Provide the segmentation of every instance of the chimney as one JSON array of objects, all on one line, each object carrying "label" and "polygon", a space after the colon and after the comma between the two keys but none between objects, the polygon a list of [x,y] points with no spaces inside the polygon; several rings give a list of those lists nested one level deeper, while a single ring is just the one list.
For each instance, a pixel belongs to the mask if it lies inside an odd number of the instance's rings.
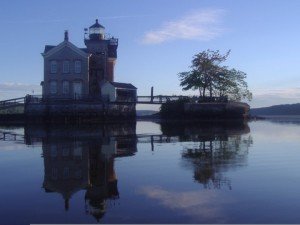
[{"label": "chimney", "polygon": [[65,30],[64,35],[64,41],[69,41],[69,39],[68,30]]}]

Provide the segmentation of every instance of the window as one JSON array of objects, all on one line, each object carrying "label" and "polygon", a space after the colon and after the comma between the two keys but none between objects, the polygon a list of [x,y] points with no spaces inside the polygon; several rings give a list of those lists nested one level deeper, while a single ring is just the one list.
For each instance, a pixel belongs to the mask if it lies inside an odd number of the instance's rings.
[{"label": "window", "polygon": [[77,60],[76,62],[75,60],[75,73],[81,73],[81,61]]},{"label": "window", "polygon": [[63,177],[65,178],[69,178],[70,174],[70,170],[69,167],[64,167],[63,172]]},{"label": "window", "polygon": [[78,169],[76,170],[74,175],[76,179],[81,179],[82,177],[82,170],[80,169]]},{"label": "window", "polygon": [[70,62],[68,60],[64,60],[66,61],[63,61],[63,73],[69,73],[70,71]]},{"label": "window", "polygon": [[76,159],[81,159],[82,157],[82,146],[78,146],[78,145],[74,147],[74,149],[73,153],[74,157],[78,158]]},{"label": "window", "polygon": [[50,93],[52,94],[56,94],[57,92],[57,81],[50,81]]},{"label": "window", "polygon": [[50,153],[51,157],[55,158],[56,156],[57,158],[57,146],[55,145],[51,145],[50,148]]},{"label": "window", "polygon": [[62,89],[63,93],[64,94],[69,94],[69,81],[63,81],[62,85],[63,89],[62,87],[63,91]]},{"label": "window", "polygon": [[57,73],[57,61],[53,60],[54,61],[50,61],[50,72],[53,73]]}]

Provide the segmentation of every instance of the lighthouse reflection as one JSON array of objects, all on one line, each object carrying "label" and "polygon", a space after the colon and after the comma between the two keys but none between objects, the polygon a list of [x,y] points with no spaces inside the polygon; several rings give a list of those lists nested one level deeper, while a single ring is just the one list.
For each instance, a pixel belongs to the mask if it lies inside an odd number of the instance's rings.
[{"label": "lighthouse reflection", "polygon": [[81,190],[85,190],[85,212],[94,216],[99,221],[106,211],[106,201],[119,199],[118,182],[114,166],[114,162],[115,158],[134,155],[136,151],[135,123],[131,124],[113,125],[107,125],[92,127],[55,127],[46,129],[42,127],[27,127],[26,132],[26,141],[32,144],[41,142],[44,162],[44,178],[43,187],[46,193],[53,192],[60,193],[64,201],[65,210],[70,209],[69,201],[73,194]]}]

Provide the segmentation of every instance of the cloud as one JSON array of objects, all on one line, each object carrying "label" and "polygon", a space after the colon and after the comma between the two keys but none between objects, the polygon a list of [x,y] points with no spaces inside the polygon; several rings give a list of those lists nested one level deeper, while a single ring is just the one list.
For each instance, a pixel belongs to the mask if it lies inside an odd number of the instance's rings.
[{"label": "cloud", "polygon": [[158,201],[158,203],[170,209],[175,210],[179,210],[183,213],[190,216],[199,218],[207,220],[211,220],[216,221],[219,223],[223,223],[225,219],[222,210],[225,204],[232,203],[232,200],[227,199],[221,197],[218,193],[207,190],[197,191],[169,191],[157,186],[146,186],[139,189],[138,193],[147,196],[147,197]]},{"label": "cloud", "polygon": [[33,84],[15,83],[0,83],[0,100],[10,99],[13,98],[22,97],[26,95],[27,94],[41,94],[42,90],[40,85]]},{"label": "cloud", "polygon": [[201,40],[206,41],[211,40],[219,36],[224,30],[219,26],[222,17],[224,13],[224,10],[216,9],[205,9],[207,10],[195,11],[185,16],[180,19],[163,23],[160,28],[145,33],[142,39],[142,43],[147,44],[157,44],[172,40],[180,39],[189,40]]}]

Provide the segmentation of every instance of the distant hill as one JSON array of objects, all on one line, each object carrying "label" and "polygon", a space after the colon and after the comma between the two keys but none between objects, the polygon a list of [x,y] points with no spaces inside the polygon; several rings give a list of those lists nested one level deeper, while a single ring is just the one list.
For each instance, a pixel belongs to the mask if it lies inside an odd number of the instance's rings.
[{"label": "distant hill", "polygon": [[268,107],[256,108],[250,109],[250,113],[252,116],[269,115],[300,115],[300,103],[296,103],[298,104],[292,104],[276,105]]}]

